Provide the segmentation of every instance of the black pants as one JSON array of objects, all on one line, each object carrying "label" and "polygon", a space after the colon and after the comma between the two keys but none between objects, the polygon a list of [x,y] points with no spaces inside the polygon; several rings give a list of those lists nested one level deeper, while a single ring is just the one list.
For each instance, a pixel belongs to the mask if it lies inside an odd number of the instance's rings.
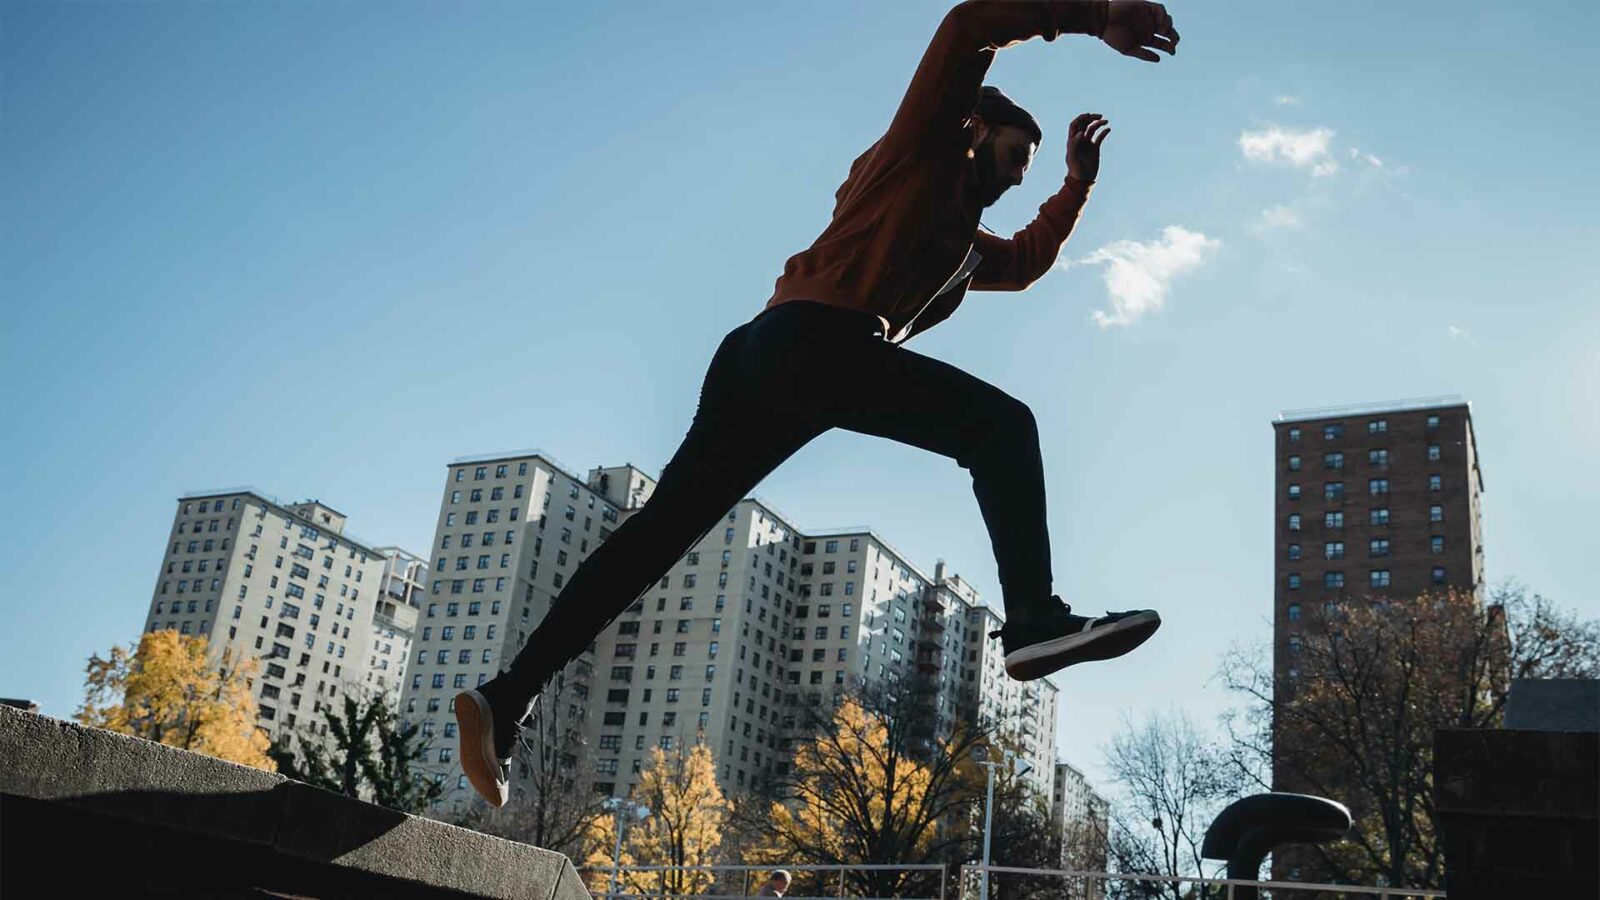
[{"label": "black pants", "polygon": [[491,692],[520,712],[553,674],[582,652],[602,629],[651,586],[771,472],[810,440],[835,427],[899,441],[949,457],[971,472],[973,488],[992,543],[1005,606],[1012,614],[1050,596],[1052,582],[1041,457],[1036,422],[1028,406],[997,388],[950,365],[887,342],[875,314],[805,301],[793,301],[768,309],[728,333],[715,352],[703,382],[698,409],[686,437],[663,470],[653,495],[579,566],[505,675],[490,682]]}]

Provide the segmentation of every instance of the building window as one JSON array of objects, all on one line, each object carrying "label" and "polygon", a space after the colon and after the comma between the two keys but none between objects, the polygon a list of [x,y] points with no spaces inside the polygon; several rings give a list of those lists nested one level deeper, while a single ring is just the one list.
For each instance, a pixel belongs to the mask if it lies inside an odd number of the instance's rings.
[{"label": "building window", "polygon": [[1341,510],[1334,512],[1326,512],[1324,515],[1324,525],[1325,529],[1336,530],[1342,530],[1344,526],[1344,514]]},{"label": "building window", "polygon": [[1446,575],[1445,568],[1441,566],[1432,567],[1431,577],[1432,583],[1436,585],[1442,585],[1446,583]]},{"label": "building window", "polygon": [[1293,455],[1288,458],[1288,467],[1289,471],[1300,471],[1301,467],[1301,457],[1297,455]]},{"label": "building window", "polygon": [[1427,417],[1427,427],[1430,431],[1438,428],[1440,424],[1440,417],[1437,415],[1431,415]]},{"label": "building window", "polygon": [[1325,487],[1324,494],[1326,502],[1335,503],[1339,503],[1343,501],[1344,497],[1344,486],[1342,482],[1326,482]]},{"label": "building window", "polygon": [[1369,465],[1377,467],[1386,467],[1389,462],[1387,449],[1373,449],[1369,451]]},{"label": "building window", "polygon": [[1344,574],[1340,571],[1325,572],[1324,579],[1324,588],[1340,588],[1344,587]]},{"label": "building window", "polygon": [[1293,514],[1289,516],[1288,525],[1288,530],[1292,532],[1299,532],[1301,529],[1301,516],[1298,514]]},{"label": "building window", "polygon": [[1369,496],[1377,497],[1386,496],[1389,492],[1389,479],[1369,479]]},{"label": "building window", "polygon": [[1368,422],[1368,430],[1369,434],[1379,434],[1386,433],[1387,429],[1387,419],[1376,419]]},{"label": "building window", "polygon": [[1388,508],[1374,508],[1369,511],[1369,524],[1376,526],[1383,526],[1389,523],[1390,512]]},{"label": "building window", "polygon": [[1331,440],[1341,438],[1343,434],[1343,424],[1330,424],[1323,427],[1323,434],[1324,440]]},{"label": "building window", "polygon": [[1369,586],[1374,588],[1389,587],[1391,582],[1390,579],[1390,570],[1384,569],[1370,570],[1369,577]]},{"label": "building window", "polygon": [[1427,449],[1427,457],[1428,461],[1439,461],[1441,458],[1439,445],[1429,445]]},{"label": "building window", "polygon": [[1369,555],[1373,557],[1386,557],[1390,555],[1390,543],[1389,539],[1372,539],[1369,543]]},{"label": "building window", "polygon": [[1298,544],[1290,544],[1287,549],[1288,553],[1287,558],[1290,560],[1299,560],[1301,557],[1301,546]]},{"label": "building window", "polygon": [[1442,486],[1442,477],[1438,474],[1431,474],[1429,477],[1429,492],[1437,492],[1441,490]]},{"label": "building window", "polygon": [[1324,469],[1338,470],[1343,468],[1344,460],[1342,452],[1333,452],[1324,454]]},{"label": "building window", "polygon": [[1430,551],[1434,554],[1441,554],[1444,550],[1444,536],[1432,536],[1430,539]]},{"label": "building window", "polygon": [[1291,621],[1298,621],[1301,617],[1301,606],[1297,603],[1290,603],[1287,607],[1287,618]]},{"label": "building window", "polygon": [[1442,506],[1438,505],[1430,506],[1429,521],[1433,523],[1443,522],[1443,513]]},{"label": "building window", "polygon": [[1325,559],[1344,559],[1345,547],[1343,541],[1337,542],[1325,542],[1324,555]]},{"label": "building window", "polygon": [[1288,430],[1288,441],[1291,443],[1298,443],[1301,439],[1301,429],[1298,427],[1293,427]]}]

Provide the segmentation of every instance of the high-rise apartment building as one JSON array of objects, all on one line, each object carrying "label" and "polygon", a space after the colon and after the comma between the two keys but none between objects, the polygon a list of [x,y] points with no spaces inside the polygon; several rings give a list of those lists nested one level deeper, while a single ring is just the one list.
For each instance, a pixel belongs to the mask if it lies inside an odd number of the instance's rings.
[{"label": "high-rise apartment building", "polygon": [[[1370,598],[1403,601],[1431,590],[1463,589],[1481,597],[1485,578],[1479,501],[1483,486],[1470,406],[1454,396],[1392,403],[1287,411],[1274,420],[1275,453],[1273,690],[1280,700],[1293,695],[1304,682],[1299,660],[1306,629],[1345,602]],[[1304,855],[1291,850],[1274,855],[1274,870],[1280,877],[1301,878]],[[1274,787],[1285,792],[1305,789],[1274,761]],[[1282,752],[1291,736],[1279,733],[1273,745]]]},{"label": "high-rise apartment building", "polygon": [[[474,796],[453,756],[458,742],[452,702],[460,690],[482,684],[512,660],[571,574],[626,516],[647,500],[656,482],[631,466],[594,469],[586,479],[574,476],[546,453],[530,451],[460,458],[447,465],[430,558],[427,593],[418,600],[421,608],[402,706],[405,719],[418,723],[423,738],[433,738],[423,767],[447,788],[443,803],[453,805]],[[592,705],[593,648],[582,653],[561,675],[564,738],[579,738]],[[528,769],[520,763],[513,771],[513,801],[527,793]]]},{"label": "high-rise apartment building", "polygon": [[1109,831],[1109,807],[1107,801],[1095,791],[1081,771],[1064,761],[1058,761],[1053,768],[1053,786],[1051,796],[1051,823],[1062,837],[1062,867],[1075,870],[1106,871],[1107,838]]},{"label": "high-rise apartment building", "polygon": [[[603,632],[562,677],[561,721],[585,736],[583,759],[600,791],[626,796],[655,747],[672,750],[703,738],[713,752],[722,789],[736,793],[786,770],[807,707],[829,705],[849,691],[895,679],[919,679],[931,689],[939,731],[947,736],[960,717],[987,716],[1005,723],[1046,774],[1054,758],[1055,686],[1046,680],[1020,684],[1005,677],[998,641],[986,636],[1001,620],[960,577],[945,577],[942,562],[931,579],[869,528],[808,536],[759,498],[739,501]],[[457,690],[483,682],[510,661],[577,565],[654,491],[655,481],[631,466],[593,469],[581,480],[542,452],[457,460],[449,468],[406,702],[407,713],[437,740],[428,765],[447,786],[446,804],[473,797],[454,761],[455,727],[450,705]],[[527,770],[520,764],[513,770],[513,792],[526,789]],[[1050,775],[1042,774],[1036,787],[1048,795]]]},{"label": "high-rise apartment building", "polygon": [[[915,681],[925,688],[937,737],[949,737],[960,718],[984,716],[1002,724],[1033,758],[1038,773],[1054,758],[1056,687],[1047,680],[1019,684],[1004,675],[998,642],[985,634],[1000,621],[959,577],[946,577],[941,561],[932,580],[870,528],[805,535],[759,498],[744,499],[596,642],[596,711],[589,721],[598,788],[623,796],[630,791],[653,746],[669,749],[703,735],[716,756],[718,780],[725,791],[741,791],[788,770],[798,730],[804,728],[808,709],[824,713],[848,693]],[[1032,775],[1041,794],[1048,791],[1048,776]]]},{"label": "high-rise apartment building", "polygon": [[1480,593],[1484,581],[1479,498],[1483,487],[1469,405],[1454,397],[1428,400],[1284,412],[1275,422],[1274,672],[1276,684],[1289,685],[1299,676],[1295,664],[1302,619],[1347,596],[1413,597],[1428,590],[1454,587]]},{"label": "high-rise apartment building", "polygon": [[428,584],[426,561],[398,547],[388,546],[375,549],[384,556],[380,596],[374,605],[372,639],[367,670],[367,681],[373,690],[395,703],[401,700],[405,671],[420,611],[418,604]]},{"label": "high-rise apartment building", "polygon": [[210,638],[213,659],[230,649],[236,658],[258,658],[260,669],[254,683],[261,725],[275,737],[297,725],[325,733],[318,709],[366,683],[373,644],[374,620],[382,600],[383,553],[344,533],[346,516],[316,500],[284,505],[260,492],[242,489],[193,493],[180,497],[146,620],[148,632],[166,628]]}]

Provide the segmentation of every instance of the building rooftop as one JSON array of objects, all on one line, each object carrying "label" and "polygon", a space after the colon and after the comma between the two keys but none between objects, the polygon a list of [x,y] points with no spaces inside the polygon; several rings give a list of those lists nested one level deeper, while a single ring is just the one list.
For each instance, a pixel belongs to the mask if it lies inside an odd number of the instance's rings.
[{"label": "building rooftop", "polygon": [[1379,413],[1416,411],[1425,409],[1466,406],[1470,409],[1470,403],[1464,401],[1460,395],[1441,395],[1428,397],[1334,406],[1292,409],[1281,411],[1276,418],[1277,422],[1300,421]]},{"label": "building rooftop", "polygon": [[[315,527],[322,527],[294,509],[295,504],[284,504],[274,496],[251,486],[246,485],[222,489],[191,491],[180,495],[179,501],[243,494],[251,496],[267,504],[281,514],[292,517]],[[381,557],[382,553],[372,543],[354,535],[348,531],[333,532],[339,538],[374,556]],[[331,507],[318,503],[325,508],[333,511]],[[301,501],[301,503],[313,503],[317,501]]]}]

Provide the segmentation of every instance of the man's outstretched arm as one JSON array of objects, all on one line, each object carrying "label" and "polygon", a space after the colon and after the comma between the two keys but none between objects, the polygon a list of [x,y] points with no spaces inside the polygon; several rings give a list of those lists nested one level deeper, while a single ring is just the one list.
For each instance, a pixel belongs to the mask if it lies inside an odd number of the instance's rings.
[{"label": "man's outstretched arm", "polygon": [[[1068,174],[1061,189],[1041,206],[1036,219],[1009,239],[982,232],[975,235],[975,248],[983,257],[973,276],[971,289],[1023,291],[1052,267],[1062,247],[1075,227],[1099,170],[1100,145],[1109,133],[1109,123],[1096,113],[1085,113],[1075,118],[1070,126],[1066,153]],[[1102,40],[1124,55],[1154,63],[1160,60],[1154,49],[1175,54],[1179,37],[1163,5],[1143,0],[1111,0]]]},{"label": "man's outstretched arm", "polygon": [[938,131],[954,135],[979,101],[984,78],[998,50],[1040,35],[1049,41],[1066,32],[1100,35],[1107,23],[1109,0],[966,0],[947,12],[926,50],[903,99],[881,143],[886,148],[898,152],[915,150]]},{"label": "man's outstretched arm", "polygon": [[1050,42],[1063,33],[1094,34],[1122,54],[1153,62],[1159,59],[1153,49],[1175,53],[1178,36],[1162,4],[1144,0],[966,0],[948,11],[924,54],[881,144],[897,152],[914,151],[936,132],[954,134],[979,101],[983,79],[997,51],[1040,35]]}]

